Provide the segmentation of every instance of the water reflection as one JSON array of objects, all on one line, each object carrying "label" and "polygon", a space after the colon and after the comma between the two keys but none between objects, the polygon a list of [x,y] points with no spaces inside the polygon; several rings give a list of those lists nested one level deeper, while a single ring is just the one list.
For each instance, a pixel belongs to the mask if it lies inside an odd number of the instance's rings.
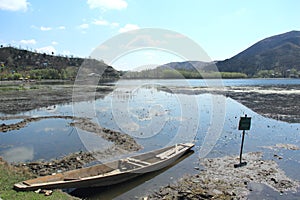
[{"label": "water reflection", "polygon": [[4,158],[7,162],[22,162],[29,161],[33,160],[34,156],[34,151],[33,147],[29,146],[28,147],[24,146],[22,147],[15,147],[9,148],[9,149],[2,152],[1,152],[0,156]]},{"label": "water reflection", "polygon": [[[227,155],[239,155],[241,132],[237,130],[239,117],[246,114],[252,118],[252,125],[251,130],[247,132],[245,139],[244,152],[264,151],[264,159],[274,159],[289,177],[299,180],[300,156],[299,151],[294,151],[283,149],[267,149],[262,146],[273,146],[279,143],[300,145],[300,124],[292,124],[263,117],[233,99],[220,95],[204,94],[198,95],[176,94],[158,90],[154,81],[144,87],[135,88],[138,81],[129,81],[124,84],[124,90],[116,90],[103,98],[90,102],[74,102],[81,110],[94,104],[93,119],[103,127],[126,132],[135,138],[144,148],[141,152],[147,151],[165,146],[170,143],[195,140],[195,153],[172,167],[154,176],[144,177],[127,184],[112,188],[82,191],[76,194],[89,198],[111,198],[128,199],[144,195],[145,191],[156,189],[163,185],[169,184],[186,173],[195,173],[194,167],[199,167],[199,158],[205,156],[208,151],[207,157],[221,157]],[[27,152],[24,156],[27,160],[50,159],[87,149],[74,128],[69,126],[70,120],[56,119],[48,119],[33,123],[22,129],[0,134],[0,155],[5,155],[7,160],[14,161],[20,159],[15,156],[21,150]],[[72,115],[72,104],[56,105],[54,110],[41,109],[23,113],[23,115],[36,116],[51,115],[55,114]],[[91,149],[96,149],[106,142],[88,133],[83,133],[90,142]],[[233,80],[226,82],[224,84],[235,85],[250,85],[255,83],[251,80]],[[175,80],[167,80],[164,84],[176,85],[181,83]],[[221,121],[219,113],[226,113],[224,123],[217,123]],[[191,84],[197,86],[202,85],[201,81],[191,80]],[[299,80],[292,80],[287,84],[299,84]],[[273,154],[280,155],[283,159],[277,159]],[[2,120],[2,124],[15,122]],[[271,80],[275,84],[279,84],[279,80]],[[266,81],[262,80],[258,82],[264,85]],[[210,142],[217,139],[216,145]],[[143,85],[143,81],[138,84]]]},{"label": "water reflection", "polygon": [[71,120],[61,119],[46,119],[35,122],[29,123],[25,127],[18,130],[15,130],[0,134],[0,155],[10,162],[17,162],[30,161],[42,159],[47,160],[53,159],[64,156],[71,153],[81,151],[85,151],[85,147],[84,147],[79,139],[75,129],[68,124],[72,121]]}]

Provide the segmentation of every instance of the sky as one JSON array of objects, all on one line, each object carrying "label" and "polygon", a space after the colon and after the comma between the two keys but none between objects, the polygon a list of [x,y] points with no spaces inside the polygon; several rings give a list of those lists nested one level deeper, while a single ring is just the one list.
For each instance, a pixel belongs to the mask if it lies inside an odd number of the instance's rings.
[{"label": "sky", "polygon": [[[0,0],[0,18],[1,22],[0,39],[0,44],[4,46],[13,46],[35,51],[49,53],[53,52],[57,55],[63,55],[85,57],[89,57],[98,46],[126,31],[137,30],[145,28],[165,29],[179,33],[194,41],[205,51],[211,60],[223,60],[234,56],[264,38],[294,30],[300,30],[300,0],[253,0],[249,1],[229,0],[188,0],[184,1],[180,0],[69,0]],[[157,56],[162,62],[175,61],[177,56],[162,56]],[[127,56],[126,64],[135,57],[143,58],[143,52],[136,55]],[[144,52],[145,57],[153,59],[154,51]]]}]

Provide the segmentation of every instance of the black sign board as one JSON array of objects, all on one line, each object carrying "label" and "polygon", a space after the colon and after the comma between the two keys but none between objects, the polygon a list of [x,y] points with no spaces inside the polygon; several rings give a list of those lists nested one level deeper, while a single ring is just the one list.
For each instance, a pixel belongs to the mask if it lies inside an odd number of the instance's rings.
[{"label": "black sign board", "polygon": [[239,126],[238,129],[241,130],[250,130],[251,122],[251,117],[247,117],[247,115],[244,116],[246,117],[241,117],[239,122]]}]

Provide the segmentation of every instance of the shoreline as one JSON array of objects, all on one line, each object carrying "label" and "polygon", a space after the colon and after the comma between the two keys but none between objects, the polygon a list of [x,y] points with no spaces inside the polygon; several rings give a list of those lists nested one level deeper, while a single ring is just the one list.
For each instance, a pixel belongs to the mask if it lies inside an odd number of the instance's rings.
[{"label": "shoreline", "polygon": [[263,116],[277,120],[284,121],[290,123],[300,123],[300,90],[298,85],[279,85],[275,86],[238,86],[216,87],[161,87],[158,88],[159,90],[170,93],[175,93],[190,95],[210,94],[221,95],[232,98],[245,106]]},{"label": "shoreline", "polygon": [[[174,185],[173,184],[163,187],[158,191],[153,194],[149,194],[145,199],[158,199],[163,197],[167,198],[171,195],[180,196],[193,199],[194,198],[208,199],[213,197],[227,199],[243,199],[247,196],[252,184],[251,178],[260,184],[264,184],[283,192],[294,190],[299,183],[288,178],[274,161],[262,160],[260,153],[249,153],[248,159],[249,165],[258,169],[251,169],[245,168],[250,172],[256,172],[251,175],[247,174],[249,179],[245,179],[247,184],[238,181],[239,178],[244,181],[244,177],[233,177],[233,185],[227,185],[228,173],[238,174],[237,172],[228,170],[228,166],[237,162],[236,156],[227,156],[220,158],[202,160],[205,170],[201,170],[197,175],[185,177]],[[300,90],[292,85],[285,85],[283,86],[251,86],[225,87],[225,90],[218,90],[218,88],[207,88],[201,87],[187,88],[181,87],[167,88],[166,92],[182,93],[187,95],[200,94],[212,94],[223,95],[238,101],[258,113],[273,119],[294,123],[300,123],[300,109],[298,105],[300,104]],[[71,116],[46,116],[45,118],[64,118],[74,120],[70,125],[83,130],[98,133],[99,136],[111,141],[115,141],[114,147],[106,152],[76,152],[65,157],[56,160],[17,164],[17,167],[31,171],[37,175],[45,175],[55,173],[59,170],[69,170],[73,167],[81,168],[87,164],[95,161],[95,156],[105,157],[137,150],[140,147],[128,145],[124,145],[124,141],[134,142],[129,139],[121,137],[110,130],[97,126],[87,119],[75,118]],[[55,105],[72,101],[72,90],[69,84],[54,90],[48,90],[43,84],[40,88],[17,91],[4,91],[4,94],[9,94],[10,99],[6,95],[1,96],[3,103],[0,108],[6,110],[12,105],[10,112],[14,113],[23,109],[33,109],[50,104]],[[7,131],[24,127],[28,123],[43,119],[43,117],[39,118],[34,118],[27,116],[18,116],[24,121],[14,124],[2,124],[0,131],[6,130]],[[270,177],[266,181],[263,176],[258,176],[258,172],[264,175],[265,172],[256,171],[259,169],[268,167],[273,170],[265,177]],[[114,90],[110,85],[109,88],[104,88],[105,94],[99,94],[99,99]],[[217,172],[225,177],[215,177],[217,181],[209,177],[216,172]],[[16,119],[15,116],[9,116],[8,114],[1,117],[4,119]],[[32,98],[43,95],[43,101],[39,102],[40,99],[32,101]],[[223,171],[214,167],[224,163]],[[232,192],[232,188],[239,188],[240,192]],[[283,185],[283,188],[277,188],[276,184]],[[281,93],[282,91],[294,91],[290,92]],[[278,172],[280,179],[276,178]],[[50,88],[56,88],[55,84]],[[223,172],[226,168],[228,172]],[[238,185],[243,185],[240,189]],[[161,91],[165,88],[159,88]],[[253,174],[257,176],[252,178]],[[296,148],[291,150],[298,150]],[[86,97],[81,98],[86,99]]]},{"label": "shoreline", "polygon": [[300,185],[299,181],[293,180],[285,175],[284,171],[280,169],[277,163],[272,160],[263,160],[262,158],[263,152],[251,152],[243,154],[244,161],[247,161],[247,165],[239,168],[234,168],[234,164],[239,163],[239,157],[235,156],[227,156],[216,158],[205,158],[199,161],[205,168],[195,175],[188,175],[182,178],[175,183],[162,187],[158,190],[142,198],[145,199],[150,200],[169,199],[238,199],[244,199],[246,200],[251,191],[255,190],[255,184],[259,184],[266,185],[281,194],[289,192],[296,192]]},{"label": "shoreline", "polygon": [[113,146],[106,150],[102,152],[76,152],[68,155],[62,158],[57,159],[53,159],[49,161],[39,161],[27,162],[13,163],[14,166],[23,168],[31,172],[32,174],[40,176],[50,175],[59,171],[66,171],[81,168],[97,160],[106,158],[110,156],[116,156],[122,154],[133,152],[140,150],[143,147],[137,143],[132,137],[124,133],[122,133],[101,127],[97,124],[93,122],[89,119],[70,116],[60,116],[53,115],[55,116],[27,117],[29,116],[5,117],[0,117],[0,119],[23,119],[22,121],[12,124],[7,125],[5,124],[0,125],[0,132],[8,132],[13,130],[17,130],[23,128],[29,124],[35,122],[46,119],[64,119],[73,120],[68,125],[73,126],[82,130],[94,133],[100,137],[104,139],[113,143]]},{"label": "shoreline", "polygon": [[[289,123],[300,123],[300,107],[298,106],[300,103],[300,91],[297,85],[270,85],[261,86],[258,85],[254,86],[240,86],[208,87],[192,87],[180,86],[158,87],[158,89],[166,92],[179,93],[191,95],[197,95],[206,93],[223,95],[232,98],[256,112],[266,117],[288,122]],[[9,88],[5,91],[5,86],[9,87],[12,82],[8,81],[4,82],[0,81],[0,88],[1,98],[0,111],[4,114],[16,114],[22,112],[29,111],[37,108],[69,103],[73,101],[81,101],[93,98],[96,99],[103,98],[114,90],[114,85],[101,85],[97,86],[95,94],[95,88],[88,88],[90,95],[96,95],[92,97],[79,93],[73,98],[73,84],[70,84],[70,81],[58,80],[43,80],[39,82],[23,83],[20,81],[12,81],[18,83],[15,85],[26,85],[21,88]],[[59,84],[47,85],[47,83],[54,83],[68,83],[66,84]]]}]

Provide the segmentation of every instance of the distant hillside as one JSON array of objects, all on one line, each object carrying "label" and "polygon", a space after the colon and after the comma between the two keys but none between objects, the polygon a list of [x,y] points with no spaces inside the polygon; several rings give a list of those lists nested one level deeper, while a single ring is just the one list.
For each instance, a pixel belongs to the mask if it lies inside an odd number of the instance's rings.
[{"label": "distant hillside", "polygon": [[240,72],[245,73],[250,76],[253,76],[261,71],[272,70],[274,74],[274,76],[278,75],[283,77],[290,76],[291,69],[293,73],[296,71],[300,71],[300,31],[292,31],[286,33],[270,37],[262,40],[258,42],[242,52],[231,58],[226,60],[217,62],[217,65],[220,71],[233,72]]},{"label": "distant hillside", "polygon": [[123,74],[122,78],[127,79],[203,79],[224,78],[246,78],[247,76],[246,74],[235,72],[223,72],[219,73],[216,69],[214,62],[209,62],[211,63],[206,62],[196,61],[185,61],[183,62],[173,62],[162,65],[157,67],[153,69],[148,69],[140,71],[129,71]]},{"label": "distant hillside", "polygon": [[[216,64],[221,74],[221,78],[269,77],[300,77],[300,31],[293,31],[267,38],[260,41],[230,59],[210,63],[197,61],[174,62],[162,65],[154,69],[137,72],[123,72],[123,78],[214,78],[218,78],[220,75],[212,70],[211,64]],[[107,80],[112,79],[119,78],[120,73],[113,68],[99,61],[91,59],[72,58],[36,53],[25,50],[21,50],[9,47],[0,48],[0,80],[7,79],[17,79],[20,77],[27,77],[38,79],[74,79],[80,66],[85,61],[91,65],[89,70],[91,75],[102,74],[103,71],[96,72],[91,69],[101,69],[105,68],[105,72],[102,77]]]},{"label": "distant hillside", "polygon": [[182,69],[190,71],[197,70],[201,70],[205,69],[205,67],[209,66],[211,63],[199,61],[186,61],[182,62],[173,62],[169,63],[159,66],[159,68],[165,69],[169,69],[184,70]]},{"label": "distant hillside", "polygon": [[119,72],[102,62],[98,61],[94,59],[88,59],[68,57],[50,55],[33,52],[27,50],[23,50],[11,47],[2,47],[0,50],[0,80],[5,80],[26,78],[35,79],[69,79],[74,80],[77,74],[78,69],[84,62],[90,64],[93,68],[98,69],[104,70],[102,78],[108,79],[112,79],[119,78]]},{"label": "distant hillside", "polygon": [[[173,62],[162,65],[156,68],[166,70],[174,69],[182,73],[180,74],[199,71],[203,74],[211,71],[215,67],[211,67],[211,64],[215,64],[220,72],[222,77],[233,78],[241,78],[246,76],[251,77],[293,77],[295,78],[300,76],[300,31],[292,31],[290,32],[270,37],[260,41],[255,44],[244,51],[229,59],[222,61],[209,62],[195,61],[177,62]],[[193,73],[191,78],[196,77],[202,77]]]}]

